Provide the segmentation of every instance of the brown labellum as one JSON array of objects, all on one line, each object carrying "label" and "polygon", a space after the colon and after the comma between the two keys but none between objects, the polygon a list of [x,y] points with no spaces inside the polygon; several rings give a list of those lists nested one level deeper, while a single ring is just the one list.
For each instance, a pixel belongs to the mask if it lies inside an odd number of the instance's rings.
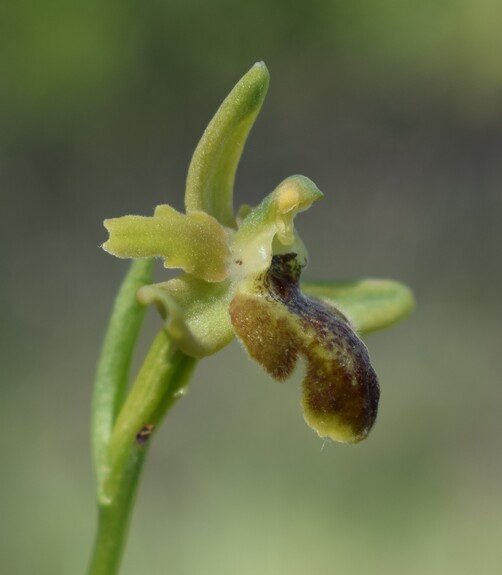
[{"label": "brown labellum", "polygon": [[305,420],[320,436],[347,443],[355,443],[365,438],[373,426],[376,417],[379,397],[379,387],[377,377],[372,367],[366,346],[354,331],[346,317],[335,307],[305,296],[300,290],[299,283],[302,267],[294,253],[273,256],[270,269],[256,277],[248,279],[241,283],[230,306],[231,319],[236,332],[251,356],[255,359],[276,379],[284,380],[291,374],[300,355],[306,360],[307,366],[303,384],[303,397],[302,402]]}]

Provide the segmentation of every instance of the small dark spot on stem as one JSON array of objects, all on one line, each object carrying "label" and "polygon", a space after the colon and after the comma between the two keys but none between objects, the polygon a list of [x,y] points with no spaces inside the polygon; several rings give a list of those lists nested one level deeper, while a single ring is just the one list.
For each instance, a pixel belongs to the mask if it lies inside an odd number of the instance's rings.
[{"label": "small dark spot on stem", "polygon": [[136,441],[137,445],[141,447],[145,446],[148,442],[150,437],[153,432],[154,428],[154,424],[146,424],[140,429],[136,435]]}]

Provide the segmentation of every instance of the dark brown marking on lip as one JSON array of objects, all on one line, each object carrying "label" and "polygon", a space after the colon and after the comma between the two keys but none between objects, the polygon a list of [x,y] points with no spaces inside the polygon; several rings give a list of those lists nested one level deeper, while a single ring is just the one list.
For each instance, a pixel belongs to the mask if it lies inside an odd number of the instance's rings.
[{"label": "dark brown marking on lip", "polygon": [[295,253],[273,256],[270,269],[255,279],[250,290],[237,293],[230,307],[231,318],[236,331],[251,355],[276,379],[283,380],[291,374],[300,355],[306,359],[308,365],[303,383],[303,406],[307,422],[322,435],[327,435],[343,441],[356,442],[365,438],[373,425],[376,417],[379,398],[379,387],[377,377],[372,367],[366,346],[356,334],[345,316],[333,306],[328,306],[318,300],[306,297],[300,290],[299,281],[303,267],[299,264]]}]

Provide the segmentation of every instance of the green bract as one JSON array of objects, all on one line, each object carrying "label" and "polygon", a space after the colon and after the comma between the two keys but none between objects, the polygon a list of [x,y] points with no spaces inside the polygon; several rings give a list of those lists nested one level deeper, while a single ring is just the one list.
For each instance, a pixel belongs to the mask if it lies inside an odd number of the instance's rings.
[{"label": "green bract", "polygon": [[279,380],[291,374],[298,357],[303,357],[308,363],[304,384],[303,406],[307,422],[322,436],[345,442],[356,442],[366,437],[375,419],[379,395],[378,383],[365,346],[355,331],[362,333],[382,328],[404,317],[414,307],[411,292],[399,283],[386,280],[368,280],[340,283],[302,283],[302,288],[312,299],[300,291],[300,276],[307,262],[307,252],[294,226],[294,217],[323,196],[310,179],[297,175],[287,178],[255,208],[244,206],[235,218],[233,210],[233,186],[235,173],[245,141],[262,105],[268,86],[268,71],[263,63],[257,63],[238,83],[221,106],[199,142],[189,167],[185,197],[186,215],[166,205],[158,206],[152,217],[130,216],[106,220],[105,225],[111,236],[102,248],[115,256],[129,258],[162,257],[166,267],[182,269],[184,273],[170,281],[141,287],[137,295],[142,304],[155,303],[164,319],[165,330],[172,342],[186,355],[198,358],[217,352],[237,335],[252,356]]}]

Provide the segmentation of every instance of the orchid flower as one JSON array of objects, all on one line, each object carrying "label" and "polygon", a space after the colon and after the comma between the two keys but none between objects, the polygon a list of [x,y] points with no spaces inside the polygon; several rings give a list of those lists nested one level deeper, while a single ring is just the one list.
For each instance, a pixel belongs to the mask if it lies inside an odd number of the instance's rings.
[{"label": "orchid flower", "polygon": [[244,206],[234,215],[232,198],[235,172],[247,136],[260,109],[268,87],[268,71],[263,63],[258,63],[241,79],[221,106],[206,130],[194,154],[188,173],[184,215],[168,205],[159,205],[152,216],[126,216],[104,221],[110,237],[102,249],[121,258],[162,258],[166,268],[180,268],[184,273],[166,282],[141,287],[137,295],[142,304],[155,303],[165,321],[164,328],[174,343],[188,356],[199,358],[215,353],[237,336],[249,353],[276,379],[283,380],[291,374],[300,355],[307,363],[303,386],[303,408],[306,421],[320,436],[351,443],[358,442],[367,436],[375,420],[379,397],[379,385],[365,345],[358,334],[382,327],[404,316],[414,304],[410,291],[396,281],[370,280],[341,284],[300,284],[301,275],[307,263],[307,251],[294,226],[294,217],[324,196],[307,177],[296,175],[287,178],[255,208]]},{"label": "orchid flower", "polygon": [[[115,575],[118,570],[140,473],[152,434],[174,402],[183,395],[197,360],[221,350],[236,336],[248,352],[274,378],[281,381],[289,377],[301,357],[305,362],[302,402],[305,420],[320,436],[347,443],[356,443],[366,438],[376,419],[380,391],[378,381],[361,335],[387,326],[409,314],[415,302],[409,289],[396,281],[371,279],[345,282],[301,282],[309,257],[295,226],[295,217],[324,196],[310,179],[297,175],[286,178],[257,207],[243,206],[234,214],[233,193],[235,173],[246,139],[265,99],[269,78],[265,64],[258,63],[239,81],[214,116],[196,148],[188,171],[184,214],[167,205],[159,205],[151,216],[130,215],[104,221],[110,237],[101,247],[113,255],[134,260],[116,299],[98,366],[93,403],[93,442],[99,514],[99,525],[89,575]],[[131,361],[147,303],[156,305],[163,319],[163,326],[154,340],[133,384],[128,388]],[[180,275],[162,283],[152,284],[152,261],[162,257],[165,267],[181,269]]]}]

